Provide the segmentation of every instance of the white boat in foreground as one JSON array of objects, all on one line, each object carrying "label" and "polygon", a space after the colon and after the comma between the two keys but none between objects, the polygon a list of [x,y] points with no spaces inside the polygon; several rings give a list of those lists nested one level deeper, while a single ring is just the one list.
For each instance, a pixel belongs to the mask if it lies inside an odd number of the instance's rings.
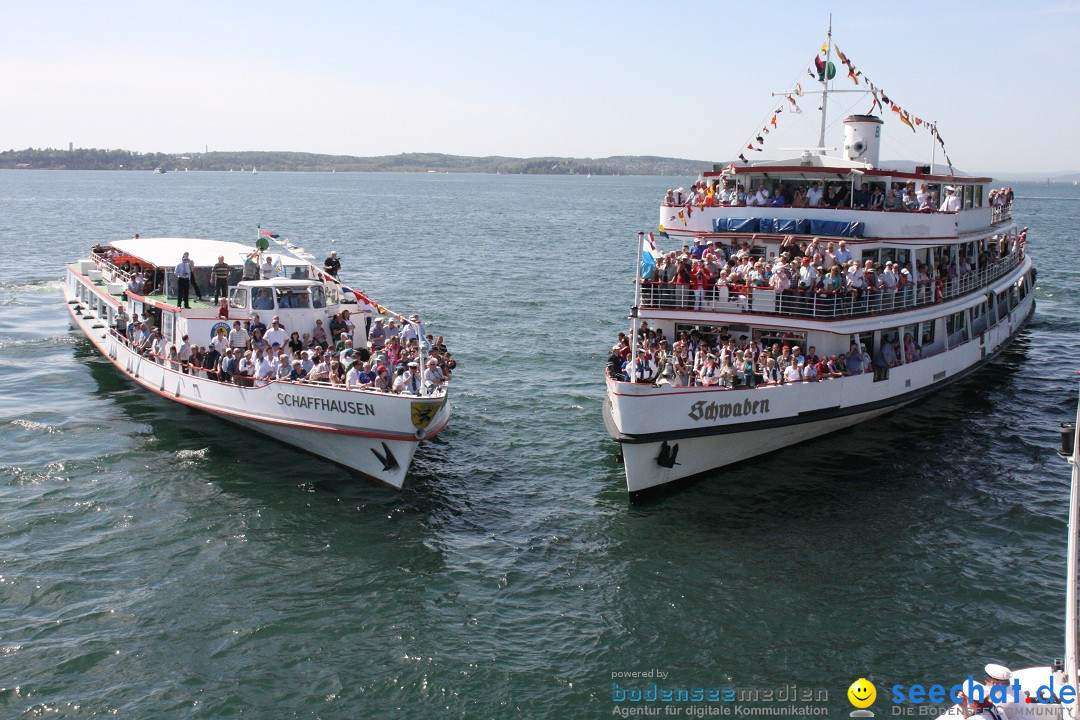
[{"label": "white boat in foreground", "polygon": [[[870,114],[846,118],[842,157],[825,155],[827,80],[823,80],[820,145],[790,159],[716,167],[688,195],[671,190],[661,205],[659,234],[639,232],[639,256],[628,342],[615,347],[609,359],[604,419],[611,438],[619,443],[629,492],[637,492],[703,473],[870,420],[902,407],[972,373],[995,358],[1015,338],[1034,310],[1034,268],[1026,250],[1026,232],[1012,222],[1012,195],[990,190],[991,178],[934,172],[932,164],[909,172],[879,166],[882,120]],[[748,372],[724,368],[725,355],[737,360],[743,352],[754,357]],[[694,259],[717,256],[706,281]],[[836,360],[825,374],[814,359]],[[786,97],[792,106],[805,92],[800,88]],[[770,381],[770,358],[782,376]],[[908,189],[922,209],[906,204]],[[793,363],[798,371],[785,378],[782,373]],[[835,284],[826,276],[841,267]]]},{"label": "white boat in foreground", "polygon": [[[163,398],[204,411],[346,467],[367,478],[400,489],[419,443],[437,435],[451,419],[446,386],[402,394],[345,388],[321,383],[274,379],[248,387],[211,378],[208,373],[144,352],[116,330],[120,307],[130,316],[149,320],[163,335],[164,343],[178,347],[186,334],[192,343],[206,347],[222,327],[227,334],[234,321],[250,320],[256,314],[266,323],[278,315],[286,331],[305,333],[342,311],[350,310],[356,328],[353,340],[358,353],[369,347],[366,329],[372,309],[358,305],[349,291],[306,261],[282,255],[277,260],[279,278],[241,281],[244,264],[254,249],[237,243],[198,239],[148,238],[118,241],[95,247],[90,256],[68,265],[63,292],[74,324],[126,377]],[[175,267],[184,253],[189,253],[195,267],[196,284],[202,288],[208,302],[191,301],[192,308],[179,308]],[[208,271],[222,255],[230,267],[228,320],[219,319],[218,307],[209,302],[212,287]],[[142,292],[131,289],[133,275],[141,271],[148,278]]]}]

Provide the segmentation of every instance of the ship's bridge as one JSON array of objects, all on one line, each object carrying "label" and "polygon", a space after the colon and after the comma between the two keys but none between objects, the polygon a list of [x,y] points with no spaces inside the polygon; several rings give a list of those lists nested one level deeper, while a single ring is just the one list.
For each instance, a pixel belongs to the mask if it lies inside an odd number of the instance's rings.
[{"label": "ship's bridge", "polygon": [[[663,204],[660,209],[660,223],[671,236],[725,238],[734,235],[799,235],[844,238],[946,240],[991,229],[1011,219],[1010,206],[989,203],[989,178],[910,172],[871,168],[861,164],[832,158],[836,165],[820,165],[821,156],[813,156],[814,164],[800,164],[796,161],[748,166],[705,173],[705,180],[715,187],[713,202]],[[725,187],[751,195],[760,188],[768,188],[771,200],[780,195],[784,201],[760,206],[752,203],[720,204],[719,195]],[[910,186],[931,196],[930,210],[910,210],[891,199],[896,189]],[[822,203],[836,204],[811,206],[797,201],[796,195],[813,189],[815,182],[823,194]],[[940,211],[940,207],[950,188],[960,203],[957,212]],[[873,208],[869,197],[880,192],[886,199]]]}]

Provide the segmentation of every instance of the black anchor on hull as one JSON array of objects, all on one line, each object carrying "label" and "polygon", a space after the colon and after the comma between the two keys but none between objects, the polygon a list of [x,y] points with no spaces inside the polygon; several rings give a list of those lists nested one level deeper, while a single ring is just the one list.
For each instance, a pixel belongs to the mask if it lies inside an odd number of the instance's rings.
[{"label": "black anchor on hull", "polygon": [[656,460],[657,464],[663,467],[670,469],[677,465],[676,459],[679,451],[679,446],[677,442],[672,448],[665,440],[661,445],[659,454]]},{"label": "black anchor on hull", "polygon": [[390,449],[384,441],[381,444],[385,454],[381,454],[375,449],[371,447],[371,451],[382,464],[383,466],[382,470],[387,471],[396,470],[399,466],[397,460]]}]

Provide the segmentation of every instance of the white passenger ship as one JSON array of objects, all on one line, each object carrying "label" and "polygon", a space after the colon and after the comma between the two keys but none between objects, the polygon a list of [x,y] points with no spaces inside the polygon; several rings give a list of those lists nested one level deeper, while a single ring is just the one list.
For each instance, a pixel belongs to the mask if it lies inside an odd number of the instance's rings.
[{"label": "white passenger ship", "polygon": [[[631,350],[629,378],[608,375],[604,417],[610,436],[620,444],[629,491],[636,492],[696,475],[857,424],[902,407],[964,377],[992,360],[1014,339],[1034,310],[1034,269],[1025,249],[1026,228],[1020,233],[1011,218],[1011,203],[991,204],[990,178],[937,173],[928,165],[908,173],[879,166],[882,119],[865,114],[845,119],[843,155],[831,158],[822,146],[790,159],[719,167],[703,176],[719,195],[725,189],[835,187],[849,198],[846,207],[688,203],[684,196],[660,205],[660,226],[669,250],[712,241],[716,247],[749,244],[748,253],[772,266],[783,252],[804,255],[802,244],[818,239],[820,249],[842,241],[859,265],[896,263],[898,286],[857,293],[800,291],[794,278],[790,289],[734,283],[707,288],[699,302],[687,284],[639,280],[663,254],[663,239],[640,233],[638,278],[631,316],[631,349],[641,345],[640,328],[661,329],[670,343],[686,332],[712,346],[725,333],[752,346],[814,348],[818,356],[847,354],[853,343],[876,361],[885,343],[901,342],[893,366],[830,379],[728,387],[688,385],[670,373],[643,382],[633,370],[637,350]],[[930,210],[906,211],[902,207],[851,207],[851,201],[911,184],[939,199]],[[823,83],[820,146],[824,145],[827,84]],[[942,211],[939,204],[952,194],[952,211]],[[917,351],[903,348],[908,335]]]},{"label": "white passenger ship", "polygon": [[[201,372],[186,373],[163,359],[142,352],[115,330],[120,307],[159,328],[167,344],[179,346],[185,334],[193,344],[207,346],[218,329],[259,314],[262,323],[277,315],[288,334],[311,332],[319,319],[329,328],[329,319],[344,309],[361,315],[353,317],[355,348],[368,347],[364,320],[372,314],[335,280],[305,260],[282,255],[275,258],[279,277],[262,280],[242,280],[243,265],[256,249],[237,243],[202,239],[146,238],[117,241],[95,247],[88,257],[68,265],[63,292],[75,326],[126,376],[152,393],[254,430],[348,468],[369,479],[400,489],[419,443],[433,437],[446,427],[451,415],[446,386],[419,394],[394,394],[369,390],[351,390],[326,384],[273,380],[258,388],[211,380]],[[194,264],[196,284],[201,288],[206,302],[197,301],[192,291],[191,309],[178,307],[175,268],[186,251]],[[221,255],[231,267],[228,320],[219,319],[218,307],[209,302],[213,292],[210,270]],[[143,293],[129,288],[134,273],[141,271],[148,278]]]}]

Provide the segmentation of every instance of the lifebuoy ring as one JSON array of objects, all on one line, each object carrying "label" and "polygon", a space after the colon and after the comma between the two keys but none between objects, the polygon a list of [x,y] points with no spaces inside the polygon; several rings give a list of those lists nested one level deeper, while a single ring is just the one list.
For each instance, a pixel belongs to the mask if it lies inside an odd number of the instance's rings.
[{"label": "lifebuoy ring", "polygon": [[939,277],[935,282],[935,291],[934,289],[935,302],[939,303],[943,302],[945,295],[944,286],[943,282]]}]

